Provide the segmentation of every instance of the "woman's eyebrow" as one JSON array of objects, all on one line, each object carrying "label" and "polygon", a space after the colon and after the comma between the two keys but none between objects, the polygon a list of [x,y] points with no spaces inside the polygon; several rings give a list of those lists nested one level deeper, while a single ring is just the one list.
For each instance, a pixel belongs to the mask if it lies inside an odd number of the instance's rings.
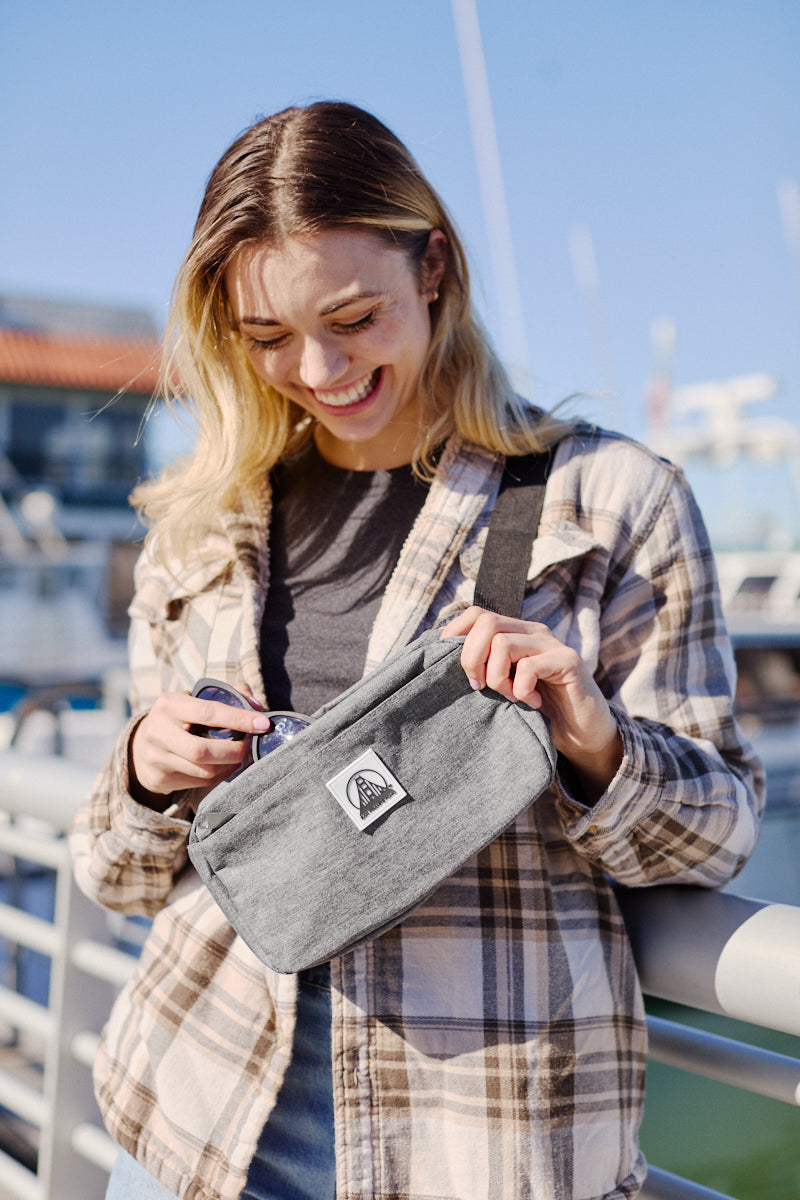
[{"label": "woman's eyebrow", "polygon": [[363,291],[348,296],[332,303],[321,310],[321,315],[324,316],[330,315],[353,303],[365,300],[372,300],[381,298],[384,293],[377,291]]}]

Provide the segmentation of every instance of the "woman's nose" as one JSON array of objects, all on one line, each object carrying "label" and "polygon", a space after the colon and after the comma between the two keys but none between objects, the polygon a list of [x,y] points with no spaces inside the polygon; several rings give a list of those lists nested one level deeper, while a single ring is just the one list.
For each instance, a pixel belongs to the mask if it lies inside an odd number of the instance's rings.
[{"label": "woman's nose", "polygon": [[308,387],[312,389],[330,388],[341,376],[348,360],[343,348],[332,339],[305,338],[299,369],[301,381]]}]

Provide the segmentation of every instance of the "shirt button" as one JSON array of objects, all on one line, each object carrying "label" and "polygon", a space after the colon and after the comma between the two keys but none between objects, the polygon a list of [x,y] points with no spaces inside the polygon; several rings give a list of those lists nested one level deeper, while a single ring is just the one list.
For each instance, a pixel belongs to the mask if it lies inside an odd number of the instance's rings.
[{"label": "shirt button", "polygon": [[598,832],[598,828],[597,824],[592,823],[588,828],[588,833],[591,835],[596,835]]}]

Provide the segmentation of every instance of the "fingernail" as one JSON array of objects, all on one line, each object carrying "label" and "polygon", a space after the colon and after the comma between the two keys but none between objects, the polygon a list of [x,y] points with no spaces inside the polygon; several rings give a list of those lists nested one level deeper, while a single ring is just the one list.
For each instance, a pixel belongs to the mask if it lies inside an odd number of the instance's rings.
[{"label": "fingernail", "polygon": [[267,732],[271,727],[272,722],[269,717],[265,716],[255,716],[252,721],[252,727],[254,732]]},{"label": "fingernail", "polygon": [[482,690],[482,684],[478,680],[470,678],[469,681],[470,687],[474,690],[478,691]]}]

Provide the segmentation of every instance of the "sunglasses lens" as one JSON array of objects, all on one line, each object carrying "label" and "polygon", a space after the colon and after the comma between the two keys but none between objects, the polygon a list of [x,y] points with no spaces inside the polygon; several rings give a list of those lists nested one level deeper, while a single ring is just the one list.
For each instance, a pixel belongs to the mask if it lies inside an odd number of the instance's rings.
[{"label": "sunglasses lens", "polygon": [[[246,707],[237,696],[224,687],[209,685],[197,692],[197,697],[201,699],[221,703],[241,709]],[[202,727],[202,734],[212,738],[242,740],[245,734],[222,728],[212,728]],[[201,727],[196,727],[199,732]]]},{"label": "sunglasses lens", "polygon": [[209,685],[201,689],[197,694],[200,699],[224,703],[232,707],[243,708],[244,706],[236,695],[232,693],[227,689],[220,686],[215,686]]},{"label": "sunglasses lens", "polygon": [[271,715],[272,725],[271,729],[267,732],[258,736],[256,743],[256,752],[255,757],[259,759],[274,751],[308,727],[309,722],[291,714]]}]

